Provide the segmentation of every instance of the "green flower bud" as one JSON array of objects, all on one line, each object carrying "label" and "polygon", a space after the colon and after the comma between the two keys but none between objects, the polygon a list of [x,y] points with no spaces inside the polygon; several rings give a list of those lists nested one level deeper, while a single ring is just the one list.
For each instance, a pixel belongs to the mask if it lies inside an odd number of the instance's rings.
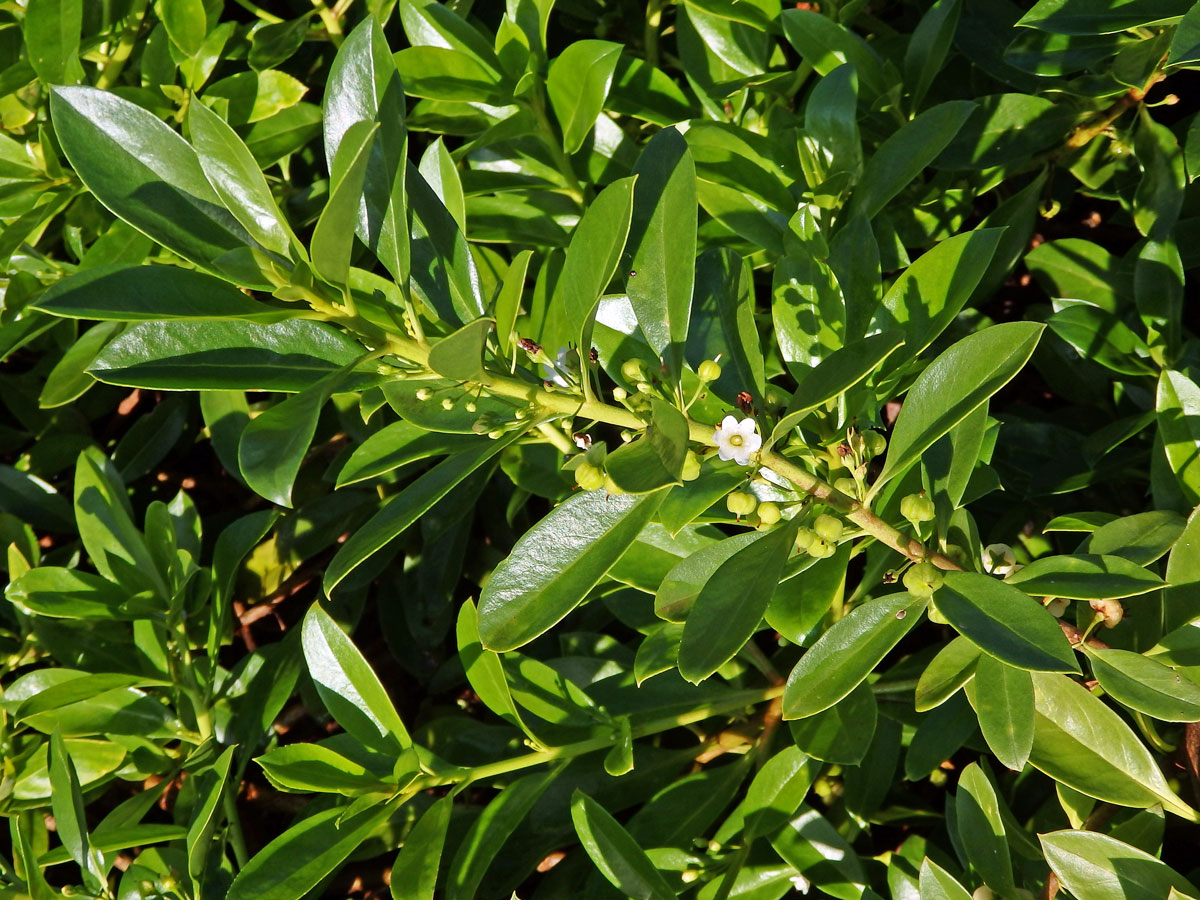
[{"label": "green flower bud", "polygon": [[932,500],[920,494],[911,494],[906,496],[901,500],[900,509],[902,516],[915,526],[920,523],[933,520],[936,514]]},{"label": "green flower bud", "polygon": [[808,553],[815,558],[822,559],[832,556],[836,551],[836,544],[820,537],[815,537],[808,549]]},{"label": "green flower bud", "polygon": [[807,552],[816,538],[815,534],[811,529],[804,527],[800,527],[797,531],[795,542],[797,552]]},{"label": "green flower bud", "polygon": [[627,390],[619,386],[614,388],[612,392],[614,400],[618,402],[624,401],[628,396]]},{"label": "green flower bud", "polygon": [[862,435],[865,449],[868,455],[872,457],[877,457],[885,452],[887,445],[887,441],[883,434],[874,430],[866,430]]},{"label": "green flower bud", "polygon": [[596,490],[603,486],[605,482],[604,472],[598,467],[584,461],[574,469],[575,480],[581,489],[589,491]]},{"label": "green flower bud", "polygon": [[715,360],[704,360],[698,367],[697,374],[700,380],[704,382],[713,382],[719,379],[722,373],[722,368]]},{"label": "green flower bud", "polygon": [[759,504],[757,509],[759,517],[760,523],[764,525],[772,525],[778,522],[781,518],[781,512],[776,503],[767,501]]},{"label": "green flower bud", "polygon": [[734,492],[727,495],[726,501],[729,512],[739,517],[751,514],[757,505],[757,499],[754,495],[741,492]]},{"label": "green flower bud", "polygon": [[834,482],[834,486],[837,491],[850,497],[858,498],[858,482],[853,478],[839,478]]},{"label": "green flower bud", "polygon": [[453,409],[454,403],[452,399],[448,398],[444,398],[441,404],[443,409],[447,411]]},{"label": "green flower bud", "polygon": [[841,538],[844,529],[844,526],[841,520],[833,516],[822,514],[817,517],[813,524],[813,529],[817,536],[827,541],[835,542]]},{"label": "green flower bud", "polygon": [[430,388],[420,388],[415,392],[415,396],[418,401],[423,401],[428,400],[432,395]]},{"label": "green flower bud", "polygon": [[931,597],[943,582],[944,576],[938,568],[928,561],[923,561],[909,568],[903,576],[903,584],[906,590],[911,594],[918,597]]},{"label": "green flower bud", "polygon": [[465,406],[466,411],[469,413],[476,413],[478,408],[477,405],[474,401],[469,401]]},{"label": "green flower bud", "polygon": [[622,364],[621,369],[622,376],[628,381],[634,383],[645,380],[646,376],[644,365],[641,360],[635,359],[628,359]]},{"label": "green flower bud", "polygon": [[693,451],[689,450],[686,454],[681,475],[682,480],[686,482],[695,480],[700,475],[701,469],[701,462],[697,454]]}]

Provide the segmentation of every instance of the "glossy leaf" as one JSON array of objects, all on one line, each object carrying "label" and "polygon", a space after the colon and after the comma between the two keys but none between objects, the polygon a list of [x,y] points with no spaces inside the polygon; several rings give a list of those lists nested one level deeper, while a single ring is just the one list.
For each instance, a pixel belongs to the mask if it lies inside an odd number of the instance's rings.
[{"label": "glossy leaf", "polygon": [[901,593],[863,603],[833,625],[803,656],[789,676],[783,702],[784,718],[802,718],[829,708],[851,692],[916,624],[925,608],[926,600]]},{"label": "glossy leaf", "polygon": [[310,608],[304,619],[302,641],[309,674],[323,702],[340,725],[367,746],[392,754],[412,744],[409,735],[379,679],[345,632],[317,603]]},{"label": "glossy leaf", "polygon": [[1015,667],[1032,671],[1061,672],[1077,672],[1078,668],[1070,645],[1055,620],[1042,605],[1021,591],[989,576],[966,572],[947,572],[944,584],[933,597],[936,607],[960,633],[985,652]]},{"label": "glossy leaf", "polygon": [[518,541],[509,557],[497,567],[480,595],[479,630],[484,647],[499,651],[516,649],[538,636],[571,612],[611,566],[654,513],[661,501],[661,493],[611,496],[600,490],[577,494],[550,513]]},{"label": "glossy leaf", "polygon": [[989,887],[1002,894],[1013,892],[1015,887],[1011,858],[995,790],[982,769],[975,763],[965,768],[959,778],[956,799],[956,822],[961,842],[971,863]]},{"label": "glossy leaf", "polygon": [[909,391],[894,428],[884,468],[874,485],[875,489],[913,464],[927,448],[1011,380],[1021,369],[1033,353],[1044,326],[1034,323],[1022,322],[992,326],[958,341],[936,359],[923,371]]},{"label": "glossy leaf", "polygon": [[681,476],[687,450],[689,431],[687,420],[674,406],[655,398],[651,405],[651,421],[643,436],[618,448],[607,456],[605,462],[606,473],[619,488],[630,493],[647,493],[671,484],[682,484]]},{"label": "glossy leaf", "polygon": [[1091,663],[1093,675],[1108,694],[1124,705],[1163,721],[1180,722],[1200,722],[1200,687],[1193,680],[1154,659],[1128,650],[1094,648],[1084,644],[1084,649]]},{"label": "glossy leaf", "polygon": [[452,810],[452,797],[447,796],[436,801],[423,813],[406,838],[393,864],[390,889],[393,900],[433,900],[438,873]]},{"label": "glossy leaf", "polygon": [[652,900],[670,900],[676,895],[629,833],[601,806],[586,794],[577,790],[572,799],[571,808],[572,820],[583,848],[606,879],[626,896]]},{"label": "glossy leaf", "polygon": [[1006,577],[1005,583],[1015,585],[1028,594],[1075,599],[1118,599],[1142,594],[1164,587],[1164,581],[1153,573],[1121,557],[1081,554],[1042,557]]},{"label": "glossy leaf", "polygon": [[974,703],[978,716],[980,729],[988,746],[1000,762],[1009,769],[1019,772],[1025,767],[1032,746],[1035,720],[1033,691],[1031,677],[1027,671],[1009,665],[984,652],[979,657],[975,669]]},{"label": "glossy leaf", "polygon": [[546,90],[563,134],[562,144],[567,153],[574,153],[579,150],[590,133],[607,97],[622,47],[612,42],[596,40],[582,40],[571,43],[551,64],[546,78]]},{"label": "glossy leaf", "polygon": [[1196,887],[1164,863],[1143,851],[1103,834],[1086,831],[1057,831],[1038,836],[1046,858],[1064,886],[1080,900],[1146,900],[1165,897],[1174,889],[1195,895]]}]

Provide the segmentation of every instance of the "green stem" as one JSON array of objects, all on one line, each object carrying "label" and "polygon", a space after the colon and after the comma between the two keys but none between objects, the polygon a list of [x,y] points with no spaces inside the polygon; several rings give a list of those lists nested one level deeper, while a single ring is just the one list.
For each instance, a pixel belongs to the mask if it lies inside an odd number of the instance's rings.
[{"label": "green stem", "polygon": [[659,45],[661,22],[664,5],[663,0],[650,0],[647,4],[644,34],[644,50],[646,62],[650,65],[655,67],[659,66]]},{"label": "green stem", "polygon": [[268,12],[262,9],[249,0],[233,0],[236,4],[252,14],[256,17],[270,24],[281,24],[286,20]]},{"label": "green stem", "polygon": [[[470,781],[488,780],[520,770],[582,755],[611,747],[616,737],[603,736],[548,749],[445,775],[431,775],[418,778],[405,791],[416,792],[434,787]],[[783,684],[763,689],[740,691],[730,697],[682,714],[649,721],[632,729],[633,739],[644,737],[702,721],[708,718],[737,711],[747,707],[770,701],[782,695]]]},{"label": "green stem", "polygon": [[237,782],[231,780],[226,786],[223,797],[223,806],[228,826],[227,835],[235,857],[239,870],[245,867],[250,857],[241,826],[240,818],[236,804],[236,792],[241,782],[240,778]]},{"label": "green stem", "polygon": [[116,46],[104,64],[100,66],[96,86],[101,89],[110,89],[119,77],[135,46],[149,0],[134,0],[126,19],[128,23],[121,35]]},{"label": "green stem", "polygon": [[587,193],[576,176],[572,161],[565,151],[547,114],[544,98],[544,86],[540,79],[533,89],[530,105],[539,126],[539,133],[555,164],[567,182],[567,193],[582,207],[588,199]]},{"label": "green stem", "polygon": [[[758,463],[792,482],[798,490],[829,506],[881,542],[913,561],[929,560],[943,570],[960,570],[961,566],[939,553],[931,553],[925,547],[876,516],[865,503],[842,494],[792,460],[774,452],[758,454]],[[648,424],[629,410],[573,394],[547,391],[543,387],[502,374],[487,372],[479,384],[492,394],[534,405],[550,412],[604,422],[622,428],[641,430]],[[390,351],[417,364],[427,365],[429,348],[409,339],[389,334],[387,340]],[[716,446],[713,426],[691,421],[689,425],[689,440],[709,446]]]},{"label": "green stem", "polygon": [[311,0],[313,6],[316,10],[321,19],[327,33],[335,46],[341,46],[343,35],[338,14],[329,8],[323,0]]}]

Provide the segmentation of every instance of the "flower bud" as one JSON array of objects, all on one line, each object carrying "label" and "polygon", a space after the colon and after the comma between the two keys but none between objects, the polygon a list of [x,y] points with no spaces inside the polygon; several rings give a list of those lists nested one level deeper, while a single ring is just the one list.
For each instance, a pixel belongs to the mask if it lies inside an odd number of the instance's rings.
[{"label": "flower bud", "polygon": [[836,542],[842,535],[844,527],[841,520],[833,516],[826,514],[822,514],[817,517],[813,524],[813,529],[817,536],[827,541]]},{"label": "flower bud", "polygon": [[442,408],[447,411],[453,409],[454,403],[451,398],[444,398],[441,404]]},{"label": "flower bud", "polygon": [[635,359],[627,359],[621,366],[621,371],[622,375],[627,381],[635,383],[646,379],[646,375],[644,365],[641,360]]},{"label": "flower bud", "polygon": [[681,477],[684,482],[692,481],[699,477],[701,470],[701,462],[698,456],[694,451],[688,450],[685,456]]},{"label": "flower bud", "polygon": [[1053,598],[1045,605],[1051,615],[1057,618],[1062,616],[1065,612],[1069,604],[1068,598]]},{"label": "flower bud", "polygon": [[815,558],[822,559],[832,556],[836,551],[836,544],[820,537],[815,537],[808,548],[808,553]]},{"label": "flower bud", "polygon": [[707,383],[716,381],[721,377],[722,369],[718,362],[711,360],[704,360],[698,367],[697,374],[700,380]]},{"label": "flower bud", "polygon": [[600,468],[587,462],[582,462],[574,471],[576,481],[580,488],[589,491],[596,490],[605,485],[605,475]]},{"label": "flower bud", "polygon": [[936,514],[933,502],[927,497],[920,494],[911,494],[906,496],[901,500],[900,509],[902,516],[915,526],[920,523],[933,520]]},{"label": "flower bud", "polygon": [[869,429],[862,434],[864,445],[867,454],[872,458],[881,455],[886,449],[887,445],[887,441],[884,435],[874,430]]},{"label": "flower bud", "polygon": [[741,492],[734,492],[727,495],[726,500],[728,511],[739,517],[751,514],[754,511],[757,504],[757,499],[754,495]]},{"label": "flower bud", "polygon": [[853,478],[839,478],[834,482],[834,486],[837,491],[850,497],[858,498],[858,482]]},{"label": "flower bud", "polygon": [[797,531],[795,539],[795,544],[797,552],[807,552],[816,539],[815,533],[810,529],[806,527],[800,527]]},{"label": "flower bud", "polygon": [[654,387],[648,383],[643,381],[636,382],[636,388],[639,393],[649,395],[654,393]]},{"label": "flower bud", "polygon": [[418,401],[427,401],[432,395],[431,389],[422,387],[415,392],[415,396]]},{"label": "flower bud", "polygon": [[1112,599],[1101,599],[1099,600],[1090,600],[1089,603],[1092,608],[1103,616],[1103,624],[1105,628],[1113,628],[1123,620],[1123,607],[1119,601]]},{"label": "flower bud", "polygon": [[614,388],[612,392],[614,400],[621,402],[625,400],[628,396],[627,390],[619,386]]},{"label": "flower bud", "polygon": [[767,501],[759,504],[757,509],[759,517],[760,523],[764,525],[772,525],[778,522],[781,518],[781,512],[776,503]]},{"label": "flower bud", "polygon": [[940,587],[944,579],[942,572],[930,562],[924,561],[911,567],[904,573],[903,584],[906,590],[914,596],[929,598]]},{"label": "flower bud", "polygon": [[473,414],[473,413],[477,412],[478,407],[475,401],[469,401],[465,406],[466,411]]}]

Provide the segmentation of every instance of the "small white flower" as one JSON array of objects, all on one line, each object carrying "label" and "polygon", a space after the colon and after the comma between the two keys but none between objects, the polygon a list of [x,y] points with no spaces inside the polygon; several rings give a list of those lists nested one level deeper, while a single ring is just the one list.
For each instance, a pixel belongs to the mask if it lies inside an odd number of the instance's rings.
[{"label": "small white flower", "polygon": [[756,424],[752,418],[745,418],[739,423],[733,415],[727,415],[715,430],[714,438],[719,450],[719,458],[724,461],[733,460],[739,465],[747,467],[750,463],[750,455],[758,450],[762,444],[762,439],[757,430]]},{"label": "small white flower", "polygon": [[985,571],[992,574],[1004,577],[1022,568],[1016,561],[1015,554],[1011,546],[1001,543],[987,545],[982,552],[982,560]]},{"label": "small white flower", "polygon": [[545,376],[544,380],[561,387],[569,387],[569,382],[565,374],[569,371],[567,362],[568,348],[564,346],[558,350],[555,361],[551,364],[543,363],[541,367]]}]

